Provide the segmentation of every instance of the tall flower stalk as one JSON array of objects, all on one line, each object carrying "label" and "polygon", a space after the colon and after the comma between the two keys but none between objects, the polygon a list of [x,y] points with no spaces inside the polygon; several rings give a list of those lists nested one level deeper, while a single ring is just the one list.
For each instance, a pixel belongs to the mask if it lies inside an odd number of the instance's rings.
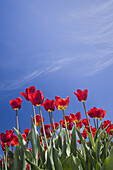
[{"label": "tall flower stalk", "polygon": [[36,127],[36,120],[35,109],[34,105],[32,105],[34,118],[35,125]]},{"label": "tall flower stalk", "polygon": [[44,139],[46,144],[47,149],[48,151],[48,144],[45,132],[44,125],[42,117],[42,115],[41,111],[40,106],[38,106],[41,119],[42,128],[43,128]]},{"label": "tall flower stalk", "polygon": [[66,120],[64,110],[62,110],[63,112],[63,116],[65,124],[66,133],[68,140],[68,142],[70,142],[69,139],[69,133],[68,132]]},{"label": "tall flower stalk", "polygon": [[17,109],[16,112],[16,121],[17,129],[19,132],[19,127],[18,116]]}]

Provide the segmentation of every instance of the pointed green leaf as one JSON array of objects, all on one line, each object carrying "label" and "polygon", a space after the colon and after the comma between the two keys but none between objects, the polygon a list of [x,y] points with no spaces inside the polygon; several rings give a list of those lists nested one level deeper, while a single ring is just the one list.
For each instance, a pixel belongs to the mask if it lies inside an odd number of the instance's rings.
[{"label": "pointed green leaf", "polygon": [[70,156],[65,159],[62,163],[62,166],[63,170],[70,170],[74,169],[75,170],[79,170],[79,168],[74,159],[72,153]]},{"label": "pointed green leaf", "polygon": [[75,125],[72,131],[71,145],[71,154],[72,152],[74,156],[76,156],[77,144],[76,132],[76,128]]}]

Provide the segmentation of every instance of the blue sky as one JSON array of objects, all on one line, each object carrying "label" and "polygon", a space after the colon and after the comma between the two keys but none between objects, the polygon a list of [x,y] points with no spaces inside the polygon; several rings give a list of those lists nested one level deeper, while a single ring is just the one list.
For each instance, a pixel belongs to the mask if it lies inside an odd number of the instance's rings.
[{"label": "blue sky", "polygon": [[[113,120],[113,110],[112,112],[113,103],[113,56],[113,0],[101,0],[89,1],[91,0],[55,1],[44,1],[36,0],[32,1],[28,0],[5,0],[0,2],[0,97],[0,133],[5,131],[6,129],[10,129],[16,126],[15,119],[15,111],[12,110],[9,104],[9,100],[17,98],[28,86],[35,85],[36,89],[42,90],[44,94],[45,98],[53,99],[57,95],[63,98],[70,96],[70,103],[68,109],[66,110],[66,114],[75,113],[80,110],[83,118],[85,116],[82,104],[78,102],[73,93],[75,91],[79,88],[83,90],[87,88],[89,90],[88,97],[86,104],[88,110],[95,106],[98,108],[104,108],[107,112],[105,119]],[[30,128],[30,117],[32,114],[32,108],[30,103],[23,99],[22,108],[19,112],[19,118],[21,131],[23,129]],[[56,110],[53,114],[56,122],[62,119],[62,113]],[[49,123],[48,114],[42,109],[44,118],[46,123]],[[38,109],[36,107],[36,113],[38,113]]]}]

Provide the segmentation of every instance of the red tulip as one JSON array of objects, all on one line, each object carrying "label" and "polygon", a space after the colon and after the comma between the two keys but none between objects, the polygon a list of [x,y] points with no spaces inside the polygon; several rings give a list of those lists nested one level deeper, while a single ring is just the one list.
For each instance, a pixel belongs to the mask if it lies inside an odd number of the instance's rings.
[{"label": "red tulip", "polygon": [[30,170],[30,167],[28,163],[26,166],[27,170]]},{"label": "red tulip", "polygon": [[[36,126],[38,127],[42,126],[41,119],[40,115],[37,114],[35,117],[36,117]],[[44,122],[43,116],[42,118],[43,122]],[[33,119],[34,122],[34,117]]]},{"label": "red tulip", "polygon": [[13,134],[13,137],[11,141],[11,145],[12,147],[18,145],[18,137],[17,136]]},{"label": "red tulip", "polygon": [[10,101],[10,104],[13,110],[17,110],[21,108],[22,99],[19,97],[15,99]]},{"label": "red tulip", "polygon": [[77,129],[81,129],[82,128],[82,124],[81,119],[77,124],[76,122],[76,127]]},{"label": "red tulip", "polygon": [[54,123],[54,127],[52,122],[52,128],[53,130],[55,126],[55,129],[58,129],[59,127],[59,123],[55,122],[57,123]]},{"label": "red tulip", "polygon": [[1,141],[4,143],[10,142],[11,140],[11,136],[13,136],[9,133],[6,134],[2,133],[0,134],[1,138]]},{"label": "red tulip", "polygon": [[55,101],[56,99],[55,103],[58,110],[66,110],[69,103],[69,97],[68,95],[67,99],[61,99],[60,97],[56,96],[55,97]]},{"label": "red tulip", "polygon": [[31,101],[32,105],[37,106],[43,105],[42,104],[44,100],[43,92],[39,90],[38,90],[33,93],[29,93],[29,100]]},{"label": "red tulip", "polygon": [[91,118],[102,119],[105,117],[106,113],[106,111],[100,108],[101,109],[98,109],[95,107],[93,108],[89,111],[87,113]]},{"label": "red tulip", "polygon": [[[50,125],[48,124],[46,125],[44,125],[44,127],[47,139],[48,138],[50,138]],[[42,136],[44,136],[43,129],[41,126],[41,132]]]},{"label": "red tulip", "polygon": [[[1,140],[0,144],[1,142],[2,150],[5,151],[5,143],[4,144]],[[10,145],[10,142],[7,142],[6,144],[9,148]]]},{"label": "red tulip", "polygon": [[67,125],[68,130],[72,130],[73,126],[72,122],[71,122],[68,124]]},{"label": "red tulip", "polygon": [[22,136],[26,142],[27,137],[25,133],[23,133]]},{"label": "red tulip", "polygon": [[[88,122],[87,119],[83,119],[81,120],[82,124],[84,124],[85,127],[88,126]],[[90,123],[90,118],[89,121]]]},{"label": "red tulip", "polygon": [[77,89],[77,93],[74,92],[74,93],[78,99],[79,101],[83,102],[87,99],[88,91],[86,88],[84,91],[82,91],[79,89]]},{"label": "red tulip", "polygon": [[55,102],[56,101],[47,99],[44,101],[46,102],[41,105],[45,108],[45,110],[49,112],[53,112],[55,109]]},{"label": "red tulip", "polygon": [[25,89],[25,93],[23,92],[19,93],[28,101],[29,101],[29,94],[31,93],[35,93],[36,90],[34,86],[30,86],[30,87]]},{"label": "red tulip", "polygon": [[71,117],[73,122],[75,123],[76,122],[80,122],[81,117],[81,113],[79,112],[75,113],[77,114],[72,114],[71,112],[70,117]]},{"label": "red tulip", "polygon": [[32,128],[28,129],[28,128],[22,131],[26,134],[27,137],[28,135],[28,134],[31,129]]}]

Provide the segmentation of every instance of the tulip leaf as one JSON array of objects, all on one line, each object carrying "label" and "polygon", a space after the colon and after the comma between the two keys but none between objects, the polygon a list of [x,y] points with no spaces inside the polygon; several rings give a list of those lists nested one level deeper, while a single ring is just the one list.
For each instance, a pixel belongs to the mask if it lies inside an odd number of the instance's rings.
[{"label": "tulip leaf", "polygon": [[58,157],[58,150],[55,148],[53,148],[53,157],[55,168],[56,170],[59,169],[57,170],[62,170],[62,165]]},{"label": "tulip leaf", "polygon": [[22,164],[20,158],[19,147],[16,146],[15,148],[14,157],[14,163],[13,170],[18,170],[22,169]]},{"label": "tulip leaf", "polygon": [[36,127],[33,121],[32,116],[31,117],[31,131],[29,133],[29,137],[31,144],[34,157],[35,161],[36,161],[38,153],[37,139],[38,131],[37,133]]},{"label": "tulip leaf", "polygon": [[113,168],[113,147],[112,147],[110,155],[105,159],[105,162],[102,168],[102,170],[112,170]]},{"label": "tulip leaf", "polygon": [[72,131],[71,145],[71,154],[72,152],[74,156],[76,156],[77,144],[76,131],[76,127],[75,126],[77,125],[75,125]]},{"label": "tulip leaf", "polygon": [[21,145],[24,146],[28,143],[24,140],[24,139],[19,131],[15,128],[14,129],[17,135],[19,144],[21,147]]},{"label": "tulip leaf", "polygon": [[89,133],[85,127],[84,125],[84,128],[88,136],[94,150],[95,150],[94,140],[92,135]]},{"label": "tulip leaf", "polygon": [[31,169],[34,170],[40,170],[37,165],[32,162],[26,158],[27,164],[28,162],[31,166]]},{"label": "tulip leaf", "polygon": [[97,162],[96,165],[96,169],[94,170],[101,170],[101,166],[99,162]]},{"label": "tulip leaf", "polygon": [[62,163],[67,156],[66,148],[67,150],[67,148],[66,135],[64,137],[64,142],[62,150],[61,159],[61,161]]},{"label": "tulip leaf", "polygon": [[101,123],[98,129],[97,129],[95,134],[94,141],[95,143],[98,136],[98,132],[99,134],[101,127]]},{"label": "tulip leaf", "polygon": [[73,155],[72,153],[70,156],[65,159],[62,163],[62,166],[63,170],[70,170],[74,169],[75,170],[79,170],[79,169],[78,165],[77,165]]}]

